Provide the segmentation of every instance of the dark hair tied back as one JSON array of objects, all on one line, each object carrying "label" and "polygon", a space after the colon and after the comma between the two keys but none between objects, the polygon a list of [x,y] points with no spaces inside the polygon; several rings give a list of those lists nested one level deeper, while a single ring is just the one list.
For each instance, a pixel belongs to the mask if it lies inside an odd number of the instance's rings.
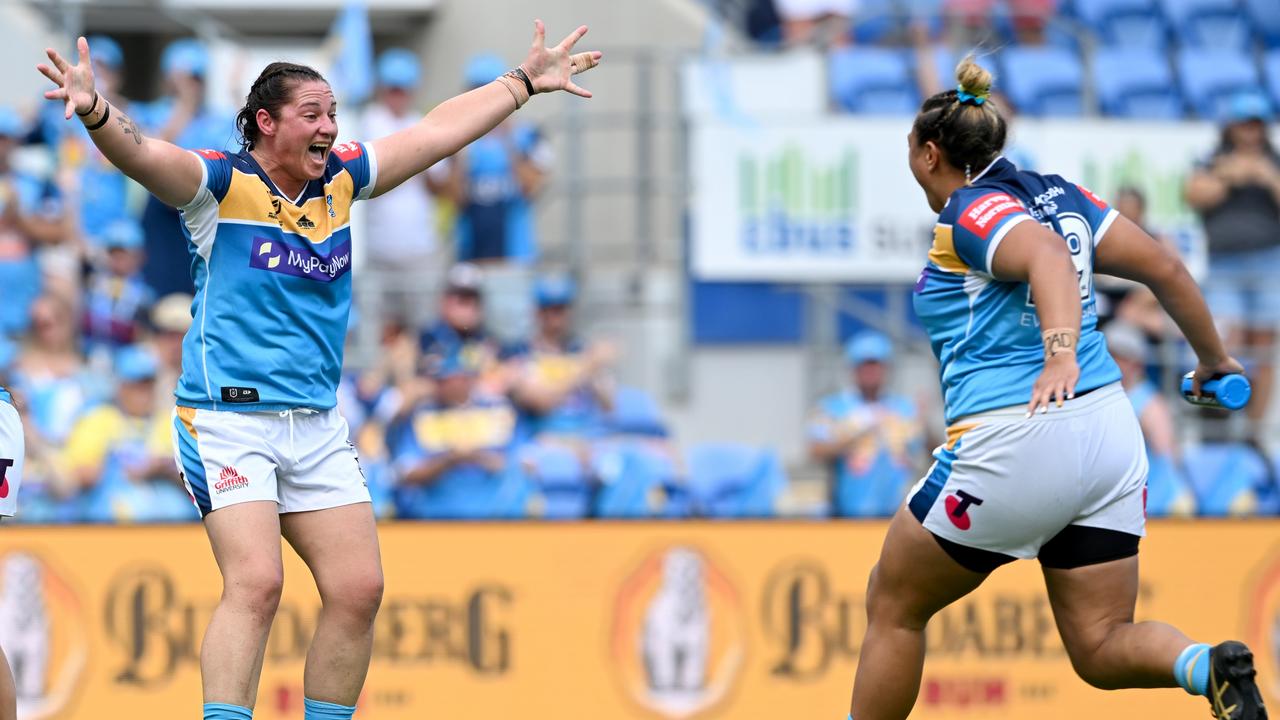
[{"label": "dark hair tied back", "polygon": [[991,100],[992,74],[974,61],[973,55],[968,55],[956,68],[957,88],[938,93],[925,100],[913,126],[917,144],[933,141],[942,149],[951,165],[966,172],[966,179],[974,172],[986,167],[997,158],[1005,145],[1007,134],[1007,123]]},{"label": "dark hair tied back", "polygon": [[261,135],[257,120],[257,111],[265,108],[273,118],[278,118],[279,109],[291,99],[294,86],[299,82],[307,80],[316,80],[327,82],[319,72],[308,66],[285,62],[274,62],[265,67],[251,86],[244,105],[236,116],[236,126],[245,149],[252,150]]}]

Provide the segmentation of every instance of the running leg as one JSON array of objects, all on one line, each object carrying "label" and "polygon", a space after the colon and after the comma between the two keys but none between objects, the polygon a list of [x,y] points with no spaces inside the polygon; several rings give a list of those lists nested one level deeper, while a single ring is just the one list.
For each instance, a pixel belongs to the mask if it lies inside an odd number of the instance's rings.
[{"label": "running leg", "polygon": [[12,673],[3,650],[0,650],[0,720],[16,720],[16,689]]}]

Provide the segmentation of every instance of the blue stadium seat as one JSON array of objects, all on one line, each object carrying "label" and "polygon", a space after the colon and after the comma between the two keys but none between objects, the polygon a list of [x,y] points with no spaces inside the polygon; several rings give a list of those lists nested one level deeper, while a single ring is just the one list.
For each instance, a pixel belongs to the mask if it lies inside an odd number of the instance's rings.
[{"label": "blue stadium seat", "polygon": [[1177,68],[1184,95],[1189,105],[1202,117],[1215,120],[1222,116],[1226,104],[1234,94],[1244,91],[1261,91],[1257,68],[1251,58],[1242,51],[1184,48],[1177,56]]},{"label": "blue stadium seat", "polygon": [[1052,47],[1014,47],[1003,52],[1002,62],[1006,71],[1003,86],[1021,112],[1031,115],[1078,116],[1083,114],[1082,96],[1083,70],[1079,57],[1074,52]]},{"label": "blue stadium seat", "polygon": [[859,6],[851,30],[851,34],[856,44],[870,44],[879,43],[891,37],[901,29],[901,18],[896,3],[892,0],[863,0]]},{"label": "blue stadium seat", "polygon": [[743,517],[768,517],[774,514],[776,502],[787,482],[778,455],[772,450],[731,443],[711,443],[694,446],[687,454],[688,481],[699,510],[706,516],[722,518]]},{"label": "blue stadium seat", "polygon": [[1271,96],[1273,106],[1280,107],[1280,49],[1276,49],[1268,52],[1264,59],[1264,68],[1266,84]]},{"label": "blue stadium seat", "polygon": [[647,392],[638,388],[622,386],[615,391],[613,409],[607,420],[609,430],[616,434],[664,437],[669,434],[659,406],[655,399]]},{"label": "blue stadium seat", "polygon": [[1280,4],[1273,0],[1244,0],[1246,11],[1262,41],[1270,48],[1280,48]]},{"label": "blue stadium seat", "polygon": [[542,516],[547,519],[574,519],[586,517],[590,509],[593,487],[589,476],[576,453],[569,448],[557,445],[529,444],[520,449],[521,463],[529,469],[530,478],[543,501]]},{"label": "blue stadium seat", "polygon": [[1137,47],[1153,49],[1163,49],[1167,46],[1168,36],[1164,20],[1154,0],[1078,0],[1076,6],[1080,21],[1095,31],[1105,45],[1115,47]]},{"label": "blue stadium seat", "polygon": [[1196,495],[1200,516],[1222,516],[1254,513],[1258,508],[1259,491],[1266,488],[1268,476],[1268,465],[1258,453],[1242,444],[1235,443],[1205,444],[1189,449],[1184,456],[1184,466],[1193,491]]},{"label": "blue stadium seat", "polygon": [[895,49],[854,47],[831,51],[828,63],[828,77],[831,96],[838,107],[851,112],[871,114],[912,114],[919,108],[915,80],[912,75],[905,51]]},{"label": "blue stadium seat", "polygon": [[1094,83],[1103,111],[1108,114],[1123,117],[1173,119],[1183,117],[1183,104],[1166,58],[1162,53],[1136,48],[1102,48],[1093,56]]},{"label": "blue stadium seat", "polygon": [[601,484],[595,499],[596,517],[630,518],[652,517],[664,513],[667,493],[666,488],[679,480],[674,461],[663,449],[644,442],[623,442],[619,443],[604,443],[596,447],[593,453],[592,464]]},{"label": "blue stadium seat", "polygon": [[1207,48],[1232,48],[1243,50],[1248,47],[1252,29],[1249,21],[1241,11],[1238,0],[1160,0],[1170,26],[1185,46]]}]

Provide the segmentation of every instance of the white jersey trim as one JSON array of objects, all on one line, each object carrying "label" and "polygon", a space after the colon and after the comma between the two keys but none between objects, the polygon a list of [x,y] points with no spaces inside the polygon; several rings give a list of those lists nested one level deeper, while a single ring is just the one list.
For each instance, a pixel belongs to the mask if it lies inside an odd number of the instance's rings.
[{"label": "white jersey trim", "polygon": [[377,181],[378,169],[377,158],[371,143],[361,143],[367,155],[369,180],[365,186],[359,189],[355,196],[355,200],[366,200],[370,199]]},{"label": "white jersey trim", "polygon": [[1022,222],[1032,220],[1031,216],[1025,213],[1013,216],[1000,227],[989,241],[986,256],[986,266],[988,275],[994,276],[994,269],[992,265],[996,251],[1000,244],[1011,229]]},{"label": "white jersey trim", "polygon": [[210,260],[218,226],[219,204],[216,198],[207,186],[208,178],[208,168],[202,159],[200,163],[202,172],[200,188],[193,200],[180,209],[182,220],[200,258],[204,261],[206,272],[204,287],[198,290],[203,293],[199,323],[201,354],[201,362],[207,394],[211,402],[215,400],[212,393],[207,355],[208,344],[205,333],[209,294],[213,274]]},{"label": "white jersey trim", "polygon": [[1118,211],[1113,208],[1110,208],[1094,235],[1093,240],[1093,244],[1096,249],[1103,237],[1110,228],[1119,215]]}]

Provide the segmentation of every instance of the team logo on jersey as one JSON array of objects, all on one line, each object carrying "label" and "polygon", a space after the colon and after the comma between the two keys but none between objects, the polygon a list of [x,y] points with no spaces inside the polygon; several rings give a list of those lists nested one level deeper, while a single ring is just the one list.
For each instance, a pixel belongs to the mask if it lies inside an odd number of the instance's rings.
[{"label": "team logo on jersey", "polygon": [[961,490],[952,495],[947,496],[945,500],[945,508],[947,517],[954,526],[963,531],[968,531],[973,524],[967,510],[972,506],[979,506],[983,504],[983,500]]},{"label": "team logo on jersey", "polygon": [[224,466],[220,472],[219,479],[214,485],[214,490],[219,494],[243,488],[248,487],[250,483],[249,479],[242,475],[233,466]]},{"label": "team logo on jersey", "polygon": [[282,202],[278,197],[272,196],[270,199],[272,207],[272,211],[267,214],[267,219],[276,220],[279,224],[281,221],[279,216],[282,210]]},{"label": "team logo on jersey", "polygon": [[628,695],[637,704],[660,717],[675,719],[694,717],[713,710],[730,694],[745,661],[746,635],[739,592],[720,569],[700,549],[676,545],[649,554],[623,582],[615,601],[610,640],[614,666]]},{"label": "team logo on jersey", "polygon": [[342,243],[325,255],[311,246],[301,247],[278,240],[255,236],[249,263],[251,267],[322,282],[331,282],[350,271],[351,245],[349,240]]},{"label": "team logo on jersey", "polygon": [[334,207],[332,194],[326,194],[325,199],[328,213],[331,218],[336,218],[336,212]]},{"label": "team logo on jersey", "polygon": [[84,605],[72,585],[45,559],[25,550],[13,550],[0,555],[0,633],[16,686],[18,716],[27,720],[44,720],[62,716],[82,688],[81,680],[87,665],[89,650],[89,633]]},{"label": "team logo on jersey", "polygon": [[1023,205],[1009,194],[995,192],[986,194],[972,202],[960,215],[958,224],[981,238],[987,239],[991,231],[1000,225],[1001,221],[1010,216],[1024,211]]}]

